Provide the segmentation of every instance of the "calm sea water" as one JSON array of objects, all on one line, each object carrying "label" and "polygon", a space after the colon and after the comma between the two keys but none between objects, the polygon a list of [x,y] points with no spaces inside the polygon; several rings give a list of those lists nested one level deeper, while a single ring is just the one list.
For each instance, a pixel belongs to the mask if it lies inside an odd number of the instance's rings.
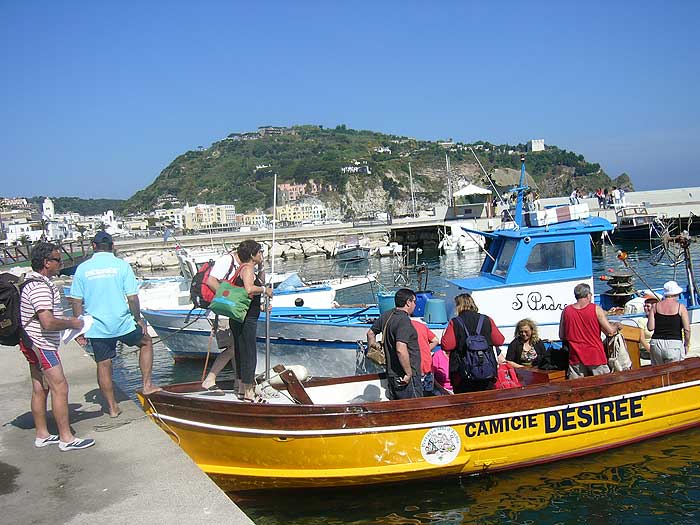
[{"label": "calm sea water", "polygon": [[[692,430],[601,454],[515,471],[484,476],[352,489],[334,489],[230,494],[231,498],[258,524],[420,524],[497,523],[532,524],[599,523],[644,524],[648,523],[695,524],[700,523],[700,430]],[[642,276],[635,279],[635,288],[658,287],[671,278],[685,282],[683,267],[653,266],[648,263],[649,248],[643,243],[623,246],[604,246],[594,257],[595,289],[599,293],[607,289],[605,282],[597,278],[623,266],[616,257],[618,249],[623,248],[629,252],[629,264]],[[298,270],[308,278],[322,278],[328,275],[361,274],[367,271],[380,271],[382,285],[393,289],[400,266],[396,260],[380,259],[341,268],[324,259],[276,261],[276,271]],[[482,255],[468,254],[441,255],[426,250],[416,261],[427,268],[427,288],[439,292],[445,288],[447,279],[478,271]],[[202,363],[174,363],[162,345],[155,348],[154,379],[161,384],[198,380],[202,374]],[[140,383],[137,356],[126,352],[115,361],[115,378],[121,388],[133,396]],[[378,288],[369,286],[360,291],[340,295],[339,300],[346,304],[371,302]],[[417,271],[413,267],[405,272],[409,287],[417,287]],[[699,247],[693,247],[693,260],[698,262]]]}]

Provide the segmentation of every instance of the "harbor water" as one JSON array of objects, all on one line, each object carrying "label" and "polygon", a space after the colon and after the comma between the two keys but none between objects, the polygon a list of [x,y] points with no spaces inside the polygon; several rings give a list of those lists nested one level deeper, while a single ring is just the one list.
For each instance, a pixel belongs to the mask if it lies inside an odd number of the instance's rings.
[{"label": "harbor water", "polygon": [[[649,523],[692,524],[700,523],[700,428],[589,456],[508,472],[456,479],[416,482],[378,487],[344,488],[228,494],[257,524],[402,524],[514,523],[521,524],[612,523],[640,525]],[[417,257],[410,255],[410,264],[419,266],[403,269],[397,259],[383,258],[340,268],[327,259],[275,261],[276,271],[299,270],[302,275],[310,279],[347,274],[355,275],[379,270],[382,286],[389,290],[404,285],[417,289],[417,279],[437,296],[445,289],[446,280],[478,271],[483,254],[476,253],[441,255],[427,250]],[[604,246],[594,255],[595,292],[600,293],[608,290],[605,281],[598,278],[624,266],[617,258],[618,248],[627,249],[629,265],[640,275],[633,280],[636,289],[661,286],[667,280],[674,279],[685,285],[685,268],[649,264],[649,246],[640,243],[636,245]],[[160,344],[155,349],[154,380],[160,384],[199,380],[202,375],[202,362],[175,363],[165,348]],[[115,380],[132,398],[140,383],[137,355],[126,348],[115,361]],[[378,287],[369,287],[339,296],[339,301],[345,304],[377,302]],[[693,260],[698,264],[700,249],[693,245]],[[222,376],[231,377],[230,368]],[[504,334],[509,341],[514,334]]]}]

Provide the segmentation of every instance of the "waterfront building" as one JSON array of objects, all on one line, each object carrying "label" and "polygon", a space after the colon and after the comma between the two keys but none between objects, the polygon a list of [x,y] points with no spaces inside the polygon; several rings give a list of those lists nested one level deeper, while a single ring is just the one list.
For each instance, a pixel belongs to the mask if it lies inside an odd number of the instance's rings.
[{"label": "waterfront building", "polygon": [[6,236],[4,244],[10,245],[19,244],[23,241],[28,241],[32,243],[40,240],[44,232],[41,223],[37,221],[30,221],[26,219],[13,219],[8,222],[4,222],[3,226],[5,230]]},{"label": "waterfront building", "polygon": [[182,215],[182,223],[185,229],[197,231],[204,230],[219,229],[228,229],[237,225],[235,206],[228,204],[221,205],[198,204],[194,206],[187,205],[183,208]]},{"label": "waterfront building", "polygon": [[265,214],[262,210],[257,209],[252,212],[245,214],[239,214],[237,217],[238,223],[242,226],[250,228],[254,227],[258,229],[269,229],[271,222],[271,216]]},{"label": "waterfront building", "polygon": [[277,220],[283,224],[297,224],[306,221],[316,222],[325,220],[327,216],[327,210],[323,203],[317,199],[313,198],[307,198],[296,203],[283,205],[277,208]]}]

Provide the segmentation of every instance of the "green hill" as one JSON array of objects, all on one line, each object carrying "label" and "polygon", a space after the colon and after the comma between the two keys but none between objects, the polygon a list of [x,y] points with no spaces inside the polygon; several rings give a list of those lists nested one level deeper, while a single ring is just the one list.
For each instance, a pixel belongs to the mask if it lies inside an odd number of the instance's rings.
[{"label": "green hill", "polygon": [[[474,146],[481,162],[489,173],[496,168],[520,168],[519,153],[525,151],[525,144],[501,145],[479,142],[472,145],[439,143],[369,131],[348,129],[343,125],[328,130],[320,126],[305,125],[288,128],[263,129],[252,133],[235,133],[205,149],[186,152],[172,161],[149,186],[133,195],[124,205],[124,211],[148,210],[154,207],[158,198],[168,194],[176,196],[182,203],[235,203],[239,212],[272,206],[274,173],[278,173],[278,185],[285,182],[306,183],[311,180],[324,186],[321,199],[335,204],[348,215],[356,215],[369,208],[400,211],[410,203],[409,161],[416,200],[421,206],[446,202],[447,188],[445,154],[449,155],[453,180],[485,184],[482,174],[468,146]],[[541,196],[567,195],[574,186],[585,192],[594,190],[599,186],[623,185],[631,189],[630,179],[624,174],[614,181],[597,164],[586,161],[583,156],[548,145],[545,151],[527,154],[527,169],[539,186]]]}]

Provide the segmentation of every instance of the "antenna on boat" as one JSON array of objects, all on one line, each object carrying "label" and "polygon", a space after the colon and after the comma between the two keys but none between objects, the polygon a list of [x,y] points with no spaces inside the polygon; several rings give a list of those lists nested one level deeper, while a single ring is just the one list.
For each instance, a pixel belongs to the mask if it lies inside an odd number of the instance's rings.
[{"label": "antenna on boat", "polygon": [[521,171],[519,185],[515,190],[517,191],[517,195],[515,215],[515,222],[516,228],[522,227],[523,221],[523,200],[524,192],[527,188],[526,182],[525,167],[525,154],[521,154],[520,158],[521,162]]}]

